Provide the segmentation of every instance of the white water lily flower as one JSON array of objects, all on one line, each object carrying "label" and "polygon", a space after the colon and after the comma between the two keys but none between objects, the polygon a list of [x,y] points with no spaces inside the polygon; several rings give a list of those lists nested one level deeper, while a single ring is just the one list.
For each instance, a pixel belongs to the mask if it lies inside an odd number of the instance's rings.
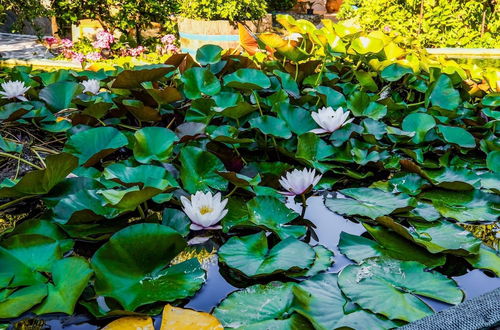
[{"label": "white water lily flower", "polygon": [[2,95],[2,98],[7,99],[12,99],[16,98],[19,100],[24,101],[28,101],[24,94],[28,91],[30,87],[26,87],[22,81],[8,81],[10,82],[5,82],[1,84],[3,91],[0,91],[0,95]]},{"label": "white water lily flower", "polygon": [[217,193],[213,197],[211,192],[204,193],[200,191],[193,195],[191,195],[191,200],[181,195],[181,201],[183,206],[183,210],[192,222],[190,227],[192,230],[213,229],[218,229],[223,228],[219,225],[215,225],[227,214],[228,210],[224,208],[228,202],[227,198],[221,201],[221,194]]},{"label": "white water lily flower", "polygon": [[331,107],[323,107],[316,112],[312,112],[311,115],[314,120],[321,128],[311,130],[310,132],[317,133],[315,134],[331,133],[335,131],[341,127],[353,121],[354,118],[347,120],[350,113],[349,111],[344,113],[342,106],[335,110]]},{"label": "white water lily flower", "polygon": [[90,80],[84,81],[83,80],[82,84],[85,88],[82,93],[89,92],[95,95],[99,93],[100,87],[100,83],[98,80],[92,79],[88,79]]},{"label": "white water lily flower", "polygon": [[316,175],[316,171],[313,169],[309,170],[304,168],[302,171],[295,169],[293,171],[287,172],[285,176],[282,176],[279,181],[282,186],[286,191],[284,192],[279,192],[285,195],[290,196],[301,195],[307,192],[308,190],[313,188],[321,179],[322,175]]}]

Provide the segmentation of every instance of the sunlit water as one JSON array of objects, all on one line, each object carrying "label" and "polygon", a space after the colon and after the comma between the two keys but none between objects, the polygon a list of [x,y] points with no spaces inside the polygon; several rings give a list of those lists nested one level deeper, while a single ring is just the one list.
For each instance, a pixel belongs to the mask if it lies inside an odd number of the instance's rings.
[{"label": "sunlit water", "polygon": [[[337,247],[341,232],[346,232],[355,235],[362,235],[366,231],[361,224],[350,221],[328,210],[324,204],[323,197],[313,197],[308,200],[308,207],[305,216],[317,226],[315,230],[319,241],[310,240],[312,245],[319,243],[330,249],[335,253],[334,264],[328,271],[336,273],[352,262],[341,254]],[[216,306],[230,293],[238,289],[226,281],[219,271],[219,266],[213,263],[208,269],[207,280],[202,289],[184,306],[199,311],[209,312]],[[500,287],[500,278],[489,277],[480,270],[472,270],[464,275],[453,277],[466,294],[466,299],[470,299]],[[80,316],[62,317],[44,316],[47,326],[51,329],[89,330],[98,329],[109,321],[100,322],[99,326],[88,323],[91,319],[87,316]],[[436,312],[450,307],[450,305],[422,297]],[[302,205],[294,203],[290,198],[287,205],[292,209],[300,213]],[[154,318],[155,322],[155,328],[159,329],[161,320],[159,316]]]}]

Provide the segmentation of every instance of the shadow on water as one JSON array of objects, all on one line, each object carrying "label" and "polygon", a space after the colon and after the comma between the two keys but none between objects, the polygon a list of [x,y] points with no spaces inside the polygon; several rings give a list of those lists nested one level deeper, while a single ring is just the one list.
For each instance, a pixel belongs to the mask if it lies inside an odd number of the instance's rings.
[{"label": "shadow on water", "polygon": [[[340,253],[337,246],[339,242],[341,232],[346,232],[355,235],[362,235],[366,231],[362,225],[346,219],[330,211],[325,205],[322,197],[313,197],[308,200],[308,206],[305,217],[315,224],[317,228],[315,230],[319,241],[310,240],[312,245],[321,244],[333,251],[335,255],[335,262],[329,271],[335,273],[341,271],[346,265],[354,263]],[[185,306],[198,311],[209,312],[216,306],[229,294],[238,288],[228,283],[221,274],[218,263],[210,263],[207,272],[207,281],[203,287]],[[500,278],[489,277],[483,272],[476,269],[459,276],[452,277],[466,293],[466,299],[470,299],[500,287]],[[45,322],[48,329],[92,330],[110,322],[110,320],[100,321],[99,326],[85,322],[92,322],[88,317],[76,315],[60,317],[54,316],[41,317]],[[437,312],[450,307],[450,305],[427,298],[420,297]],[[289,198],[287,206],[300,213],[302,205],[295,203]],[[155,328],[159,329],[161,322],[161,316],[154,317]]]}]

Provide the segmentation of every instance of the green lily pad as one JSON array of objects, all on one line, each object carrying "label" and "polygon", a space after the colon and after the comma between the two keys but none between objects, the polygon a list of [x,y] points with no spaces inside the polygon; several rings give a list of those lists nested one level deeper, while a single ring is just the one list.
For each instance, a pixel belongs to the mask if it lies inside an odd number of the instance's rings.
[{"label": "green lily pad", "polygon": [[181,161],[180,177],[184,187],[188,192],[193,193],[206,190],[210,187],[219,190],[225,190],[227,187],[227,181],[219,175],[218,176],[217,171],[222,172],[226,170],[221,160],[211,153],[196,147],[184,147],[180,153],[180,163]]},{"label": "green lily pad", "polygon": [[269,88],[271,85],[270,79],[262,71],[254,69],[245,68],[237,70],[233,73],[224,76],[224,86],[240,89],[253,89],[251,90]]},{"label": "green lily pad", "polygon": [[479,185],[480,177],[478,176],[472,171],[465,168],[448,167],[438,170],[430,170],[424,171],[427,178],[431,180],[433,184],[441,188],[452,190],[470,190],[474,189],[474,187]]},{"label": "green lily pad", "polygon": [[415,134],[411,141],[417,144],[423,142],[425,139],[425,137],[429,131],[437,125],[433,117],[427,114],[423,113],[412,113],[405,117],[402,122],[402,127],[403,131],[410,132],[414,132]]},{"label": "green lily pad", "polygon": [[295,284],[293,283],[272,282],[266,285],[257,284],[236,292],[232,293],[214,310],[213,314],[221,323],[226,328],[232,329],[236,328],[255,329],[280,329],[287,330],[310,329],[308,322],[298,315],[290,315],[289,311],[292,305],[294,296],[292,290]]},{"label": "green lily pad", "polygon": [[95,286],[97,294],[116,299],[127,311],[133,311],[140,306],[159,301],[169,302],[191,296],[199,290],[205,280],[205,275],[197,260],[193,259],[168,267],[169,262],[180,252],[184,249],[186,243],[179,233],[174,230],[162,225],[149,223],[129,226],[113,235],[110,240],[98,249],[92,258],[91,265],[95,272]]},{"label": "green lily pad", "polygon": [[410,228],[405,227],[388,217],[379,217],[377,222],[394,231],[403,237],[419,245],[425,247],[430,253],[448,253],[461,256],[465,256],[478,253],[481,241],[475,237],[469,232],[455,224],[444,220],[441,221],[429,222],[409,221]]},{"label": "green lily pad", "polygon": [[64,148],[64,151],[74,155],[79,158],[79,165],[87,166],[91,166],[116,150],[127,145],[128,141],[124,134],[121,133],[118,129],[111,127],[97,127],[82,131],[70,136]]},{"label": "green lily pad", "polygon": [[121,102],[129,112],[136,118],[140,121],[161,121],[161,116],[158,110],[149,106],[145,105],[142,101],[133,99],[126,99]]},{"label": "green lily pad", "polygon": [[15,153],[21,153],[23,149],[23,144],[20,144],[15,142],[9,141],[0,136],[0,150],[1,150],[8,153],[12,152]]},{"label": "green lily pad", "polygon": [[[5,298],[0,301],[0,318],[14,318],[19,316],[23,313],[43,300],[47,295],[47,287],[44,285],[35,285],[21,288],[11,293]],[[0,291],[0,296],[2,295],[2,291]]]},{"label": "green lily pad", "polygon": [[476,143],[473,135],[466,130],[460,127],[447,126],[441,125],[437,125],[438,132],[443,135],[444,140],[450,143],[456,144],[464,148],[472,148],[476,147]]},{"label": "green lily pad", "polygon": [[327,273],[317,275],[292,287],[295,298],[292,310],[299,313],[310,321],[313,325],[315,329],[324,330],[344,328],[355,329],[387,329],[397,327],[397,323],[369,312],[358,307],[350,310],[346,308],[349,302],[342,293],[337,283],[338,274]]},{"label": "green lily pad", "polygon": [[492,171],[496,173],[500,173],[500,150],[495,150],[488,153],[486,161],[487,167]]},{"label": "green lily pad", "polygon": [[280,103],[277,108],[277,112],[280,118],[285,121],[288,128],[294,133],[298,135],[309,132],[311,130],[317,128],[317,125],[311,116],[311,112],[299,107],[292,105],[288,103]]},{"label": "green lily pad", "polygon": [[77,158],[67,153],[58,154],[47,156],[45,160],[46,167],[45,169],[28,172],[21,180],[11,187],[0,188],[0,198],[11,197],[19,197],[27,195],[41,195],[46,194],[57,184],[63,180],[78,166],[78,162]]},{"label": "green lily pad", "polygon": [[401,79],[403,77],[408,74],[413,74],[413,70],[411,68],[403,66],[397,63],[393,63],[383,69],[381,73],[381,77],[386,80],[389,81],[397,81]]},{"label": "green lily pad", "polygon": [[496,195],[485,193],[479,190],[471,191],[463,191],[433,190],[435,191],[424,192],[421,196],[421,198],[432,201],[434,207],[443,217],[452,218],[461,222],[492,222],[497,221],[500,214],[499,206],[500,204],[500,197]]},{"label": "green lily pad", "polygon": [[196,61],[202,65],[216,64],[217,63],[221,60],[221,54],[223,50],[220,46],[214,45],[205,45],[196,50]]},{"label": "green lily pad", "polygon": [[479,269],[483,269],[492,271],[497,277],[500,277],[500,252],[488,246],[483,243],[480,247],[479,251],[477,255],[472,255],[465,258],[472,266]]},{"label": "green lily pad", "polygon": [[47,103],[50,108],[55,111],[59,111],[71,107],[73,98],[76,96],[81,87],[78,83],[65,81],[61,81],[49,85],[41,90],[39,94],[39,98]]},{"label": "green lily pad", "polygon": [[325,271],[333,265],[334,261],[334,252],[321,245],[318,245],[313,247],[315,254],[315,258],[313,264],[307,269],[303,271],[299,272],[288,272],[287,275],[291,277],[308,277],[313,276],[321,272]]},{"label": "green lily pad", "polygon": [[191,222],[187,216],[183,211],[171,208],[165,208],[162,213],[162,224],[175,230],[180,233],[183,237],[187,236],[190,232],[190,228]]},{"label": "green lily pad", "polygon": [[258,196],[248,202],[247,206],[249,214],[249,221],[256,226],[271,230],[282,239],[285,239],[290,236],[297,238],[303,236],[306,232],[306,227],[302,226],[288,224],[299,215],[285,206],[285,204],[275,197],[265,196]]},{"label": "green lily pad", "polygon": [[153,161],[166,162],[171,154],[173,149],[173,145],[178,139],[174,132],[166,128],[158,127],[145,127],[135,132],[134,136],[136,141],[134,145],[134,156],[136,160],[144,164],[147,164]]},{"label": "green lily pad", "polygon": [[33,311],[37,314],[43,314],[60,312],[72,315],[78,299],[87,285],[90,278],[93,272],[85,259],[78,257],[70,257],[58,261],[53,264],[51,269],[52,283],[48,283],[48,293],[47,298]]},{"label": "green lily pad", "polygon": [[408,261],[417,261],[431,268],[442,265],[446,262],[446,258],[442,255],[438,255],[430,253],[424,248],[410,242],[408,240],[392,231],[379,227],[374,227],[364,224],[365,227],[376,241],[360,236],[348,234],[344,232],[340,233],[339,250],[350,259],[358,263],[368,258],[382,256],[390,257],[396,259]]},{"label": "green lily pad", "polygon": [[459,105],[461,100],[459,91],[454,88],[451,79],[445,74],[441,74],[436,82],[432,91],[429,97],[429,99],[433,106],[437,106],[443,109],[448,110],[455,110]]},{"label": "green lily pad", "polygon": [[372,258],[359,265],[350,265],[343,269],[338,278],[338,284],[344,294],[361,307],[395,320],[402,320],[411,322],[432,314],[433,310],[416,295],[430,298],[455,305],[461,303],[465,294],[457,287],[456,282],[439,273],[426,271],[424,265],[413,261],[400,261],[388,258]]},{"label": "green lily pad", "polygon": [[307,244],[292,237],[289,237],[269,249],[267,238],[264,232],[260,232],[255,234],[241,237],[232,237],[220,248],[218,253],[220,261],[226,264],[230,267],[238,270],[249,277],[270,275],[281,272],[302,270],[311,267],[315,258],[315,254],[312,248]]},{"label": "green lily pad", "polygon": [[309,165],[313,167],[321,172],[325,172],[331,167],[325,163],[335,152],[335,148],[313,133],[309,132],[303,134],[298,137],[297,150],[295,157],[305,162]]},{"label": "green lily pad", "polygon": [[205,95],[213,96],[219,93],[221,89],[220,83],[216,76],[207,68],[194,67],[184,72],[184,73],[181,77],[181,81],[184,83],[183,90],[186,97],[193,100],[198,99]]},{"label": "green lily pad", "polygon": [[279,118],[271,116],[264,115],[259,117],[254,118],[249,121],[251,127],[259,129],[263,134],[269,135],[277,137],[286,139],[291,138],[292,134],[288,127],[287,128],[286,122]]},{"label": "green lily pad", "polygon": [[179,187],[179,186],[173,177],[163,167],[150,165],[142,165],[134,167],[129,167],[122,163],[115,163],[106,167],[103,172],[103,175],[106,179],[115,181],[127,187],[138,185],[142,187],[151,187],[163,190],[168,187],[175,188]]},{"label": "green lily pad", "polygon": [[397,195],[377,189],[367,188],[349,188],[338,191],[340,193],[350,198],[327,198],[325,204],[332,212],[350,215],[359,215],[368,217],[372,219],[389,214],[393,213],[394,211],[401,210],[410,206],[411,198],[404,194]]}]

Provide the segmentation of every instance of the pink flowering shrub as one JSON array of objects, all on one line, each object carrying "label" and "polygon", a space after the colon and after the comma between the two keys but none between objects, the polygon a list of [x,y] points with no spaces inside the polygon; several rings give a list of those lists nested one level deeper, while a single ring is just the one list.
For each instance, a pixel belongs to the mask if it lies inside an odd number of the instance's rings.
[{"label": "pink flowering shrub", "polygon": [[126,38],[122,38],[117,41],[111,32],[105,31],[101,31],[96,34],[95,40],[90,40],[85,38],[74,43],[69,39],[61,39],[53,37],[47,37],[43,39],[43,42],[50,51],[63,58],[81,62],[94,62],[107,59],[111,59],[120,56],[125,56],[138,57],[149,53],[153,54],[166,55],[179,52],[176,36],[172,34],[165,35],[160,38],[152,38],[147,41],[148,46],[139,45],[135,47],[130,47]]}]

